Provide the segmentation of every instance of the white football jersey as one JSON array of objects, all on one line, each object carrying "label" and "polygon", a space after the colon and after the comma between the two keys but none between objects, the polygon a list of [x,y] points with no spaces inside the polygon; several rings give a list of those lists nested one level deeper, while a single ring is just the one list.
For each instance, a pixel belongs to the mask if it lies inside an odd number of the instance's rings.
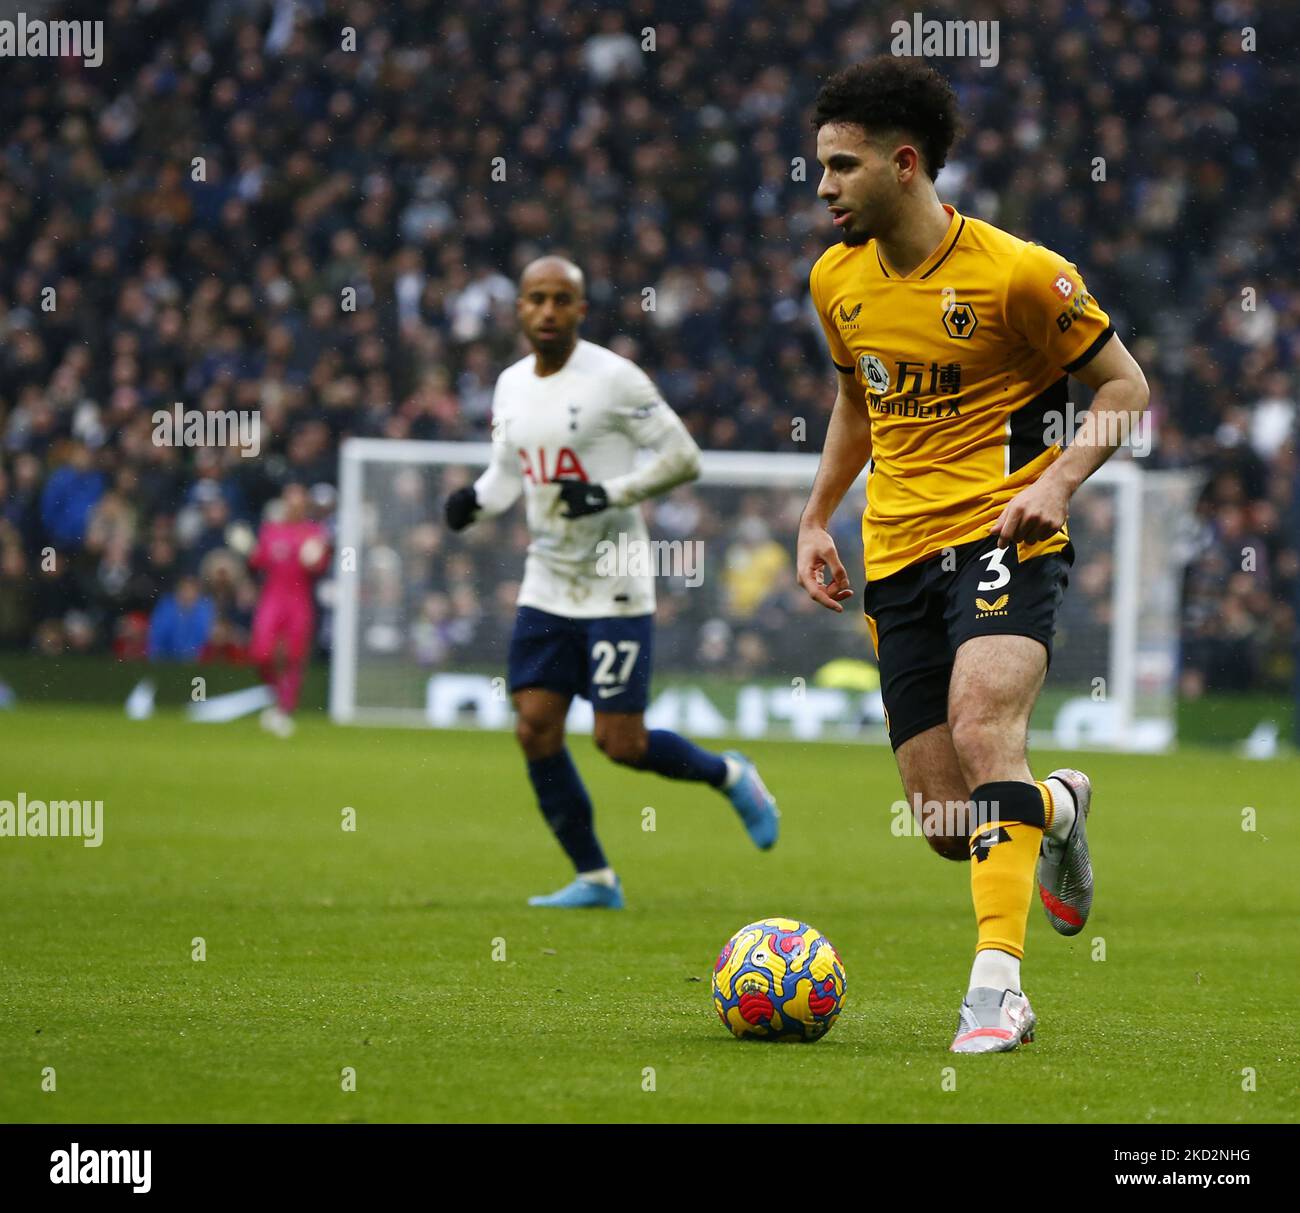
[{"label": "white football jersey", "polygon": [[[531,537],[518,604],[573,618],[644,615],[654,611],[655,598],[647,530],[637,503],[699,475],[699,451],[682,422],[661,396],[651,379],[634,363],[601,346],[580,340],[563,368],[543,378],[535,374],[536,356],[531,354],[503,371],[496,383],[493,404],[493,444],[491,464],[474,486],[482,517],[504,513],[523,492]],[[611,506],[602,512],[571,520],[562,517],[557,481],[569,479],[604,486]],[[635,455],[644,448],[655,452],[655,458],[637,468]]]}]

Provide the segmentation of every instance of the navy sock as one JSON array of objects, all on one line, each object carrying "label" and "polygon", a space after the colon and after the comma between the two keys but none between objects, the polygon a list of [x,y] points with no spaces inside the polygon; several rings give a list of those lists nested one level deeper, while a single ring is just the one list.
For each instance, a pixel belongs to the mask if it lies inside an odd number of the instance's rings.
[{"label": "navy sock", "polygon": [[719,788],[725,783],[727,771],[726,762],[721,756],[702,749],[678,734],[665,730],[649,730],[646,753],[638,767],[674,779],[703,782]]},{"label": "navy sock", "polygon": [[609,867],[608,863],[594,831],[592,802],[566,748],[548,757],[528,762],[528,770],[542,813],[555,836],[579,873]]}]

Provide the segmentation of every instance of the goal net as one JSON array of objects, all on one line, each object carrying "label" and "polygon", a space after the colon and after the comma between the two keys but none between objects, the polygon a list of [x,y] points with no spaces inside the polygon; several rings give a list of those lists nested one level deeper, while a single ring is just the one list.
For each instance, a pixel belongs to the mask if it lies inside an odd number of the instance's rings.
[{"label": "goal net", "polygon": [[[648,723],[704,736],[885,740],[875,658],[862,614],[861,478],[836,514],[831,530],[856,592],[841,616],[817,608],[795,582],[793,558],[798,518],[818,463],[815,455],[705,452],[701,479],[643,506],[652,540],[647,553],[656,581],[655,667]],[[489,445],[351,438],[342,445],[330,704],[337,723],[402,723],[438,727],[509,728],[512,716],[505,681],[507,648],[528,539],[521,506],[457,535],[443,526],[440,507],[449,492],[475,478],[489,459]],[[1070,528],[1077,555],[1059,621],[1052,666],[1030,728],[1035,742],[1159,751],[1174,743],[1182,557],[1196,479],[1187,473],[1149,470],[1121,453],[1085,484],[1072,502]],[[591,728],[591,707],[576,699],[568,722],[575,732]]]}]

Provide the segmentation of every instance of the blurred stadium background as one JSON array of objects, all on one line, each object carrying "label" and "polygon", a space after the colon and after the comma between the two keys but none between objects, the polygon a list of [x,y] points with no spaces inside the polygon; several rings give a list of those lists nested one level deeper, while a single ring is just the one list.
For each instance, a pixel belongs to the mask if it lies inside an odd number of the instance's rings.
[{"label": "blurred stadium background", "polygon": [[[494,376],[521,353],[513,319],[513,278],[541,250],[569,251],[586,268],[592,310],[583,334],[640,362],[707,450],[816,453],[834,396],[833,377],[807,294],[807,269],[832,237],[818,201],[809,112],[818,81],[840,65],[889,48],[891,23],[916,5],[689,0],[573,5],[557,0],[488,0],[472,5],[354,0],[109,0],[99,14],[112,30],[104,66],[7,58],[0,84],[0,688],[18,697],[114,698],[141,676],[203,668],[219,689],[253,680],[242,661],[256,591],[243,559],[225,540],[231,522],[256,523],[290,478],[311,484],[315,516],[335,524],[340,444],[349,437],[485,441]],[[1300,59],[1287,5],[1189,0],[1166,4],[1042,1],[924,5],[925,17],[1001,20],[1000,62],[937,61],[958,90],[968,129],[938,183],[944,200],[1071,257],[1149,375],[1155,447],[1140,466],[1194,473],[1199,491],[1167,537],[1185,563],[1176,670],[1184,709],[1203,704],[1198,740],[1239,740],[1259,721],[1292,715],[1300,586],[1300,465],[1296,460],[1300,213]],[[709,496],[687,488],[650,507],[655,534],[704,538],[724,574],[693,591],[664,586],[658,669],[754,677],[870,652],[860,628],[815,629],[791,568],[800,493],[759,488]],[[401,527],[402,587],[383,636],[393,655],[421,672],[498,667],[526,542],[521,516],[457,539],[439,525],[437,501],[467,474],[451,467],[417,488]],[[155,445],[152,414],[181,400],[188,408],[257,410],[262,453]],[[1111,548],[1082,543],[1066,626],[1106,627]],[[321,658],[332,643],[332,585],[322,585]],[[32,1],[23,10],[53,18],[85,14]],[[180,614],[195,626],[166,630],[158,619]],[[323,663],[308,702],[325,703]],[[358,292],[355,312],[339,307],[344,288]],[[339,49],[344,27],[356,30],[356,50]]]}]

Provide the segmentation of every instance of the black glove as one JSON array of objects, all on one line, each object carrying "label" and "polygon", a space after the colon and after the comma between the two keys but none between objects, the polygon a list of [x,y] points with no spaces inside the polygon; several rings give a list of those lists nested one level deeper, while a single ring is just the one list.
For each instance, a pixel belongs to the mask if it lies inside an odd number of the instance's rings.
[{"label": "black glove", "polygon": [[445,504],[445,515],[447,526],[452,530],[458,532],[470,525],[479,506],[473,486],[467,486],[454,491],[448,498]]},{"label": "black glove", "polygon": [[567,519],[574,519],[596,513],[608,508],[609,503],[607,493],[603,486],[574,480],[565,480],[560,482],[559,496],[565,507],[561,516]]}]

